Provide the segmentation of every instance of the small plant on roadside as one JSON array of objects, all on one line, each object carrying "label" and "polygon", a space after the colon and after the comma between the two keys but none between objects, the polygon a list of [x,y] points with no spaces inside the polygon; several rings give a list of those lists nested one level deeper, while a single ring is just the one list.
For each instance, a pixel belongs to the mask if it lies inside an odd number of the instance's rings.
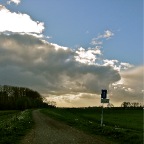
[{"label": "small plant on roadside", "polygon": [[12,115],[10,119],[8,115],[6,120],[6,117],[4,120],[0,121],[0,144],[16,144],[21,138],[33,125],[32,117],[31,112],[30,110],[24,110],[26,111],[19,112]]}]

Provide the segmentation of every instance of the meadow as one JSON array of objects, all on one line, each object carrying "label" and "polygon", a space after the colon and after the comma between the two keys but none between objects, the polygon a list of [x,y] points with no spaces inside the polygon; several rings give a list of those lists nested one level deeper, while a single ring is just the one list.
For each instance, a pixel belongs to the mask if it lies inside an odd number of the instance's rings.
[{"label": "meadow", "polygon": [[22,138],[28,131],[29,130],[32,128],[33,124],[32,115],[31,110],[20,111],[16,110],[3,110],[5,111],[0,111],[0,144],[18,144]]},{"label": "meadow", "polygon": [[143,109],[141,108],[125,108],[127,109],[121,108],[104,108],[104,122],[102,127],[101,124],[101,116],[102,108],[98,107],[90,107],[88,108],[63,108],[43,109],[40,111],[44,113],[44,114],[49,115],[49,116],[65,123],[71,126],[86,132],[87,133],[98,136],[106,141],[109,141],[110,143],[127,144],[143,144]]}]

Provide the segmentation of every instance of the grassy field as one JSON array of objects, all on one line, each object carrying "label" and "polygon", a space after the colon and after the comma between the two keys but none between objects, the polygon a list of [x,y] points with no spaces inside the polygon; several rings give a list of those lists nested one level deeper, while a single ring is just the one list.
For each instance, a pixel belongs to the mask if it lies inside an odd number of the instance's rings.
[{"label": "grassy field", "polygon": [[101,118],[101,108],[57,108],[55,109],[46,109],[40,110],[44,113],[56,119],[64,122],[71,126],[75,127],[86,132],[87,133],[97,135],[113,143],[128,144],[143,144],[143,109],[128,109],[114,108],[110,109],[106,108],[104,110],[104,126],[102,127],[100,126]]},{"label": "grassy field", "polygon": [[0,111],[0,144],[17,144],[26,133],[33,125],[32,115],[31,114],[31,110],[20,111],[16,111],[12,110],[10,111]]}]

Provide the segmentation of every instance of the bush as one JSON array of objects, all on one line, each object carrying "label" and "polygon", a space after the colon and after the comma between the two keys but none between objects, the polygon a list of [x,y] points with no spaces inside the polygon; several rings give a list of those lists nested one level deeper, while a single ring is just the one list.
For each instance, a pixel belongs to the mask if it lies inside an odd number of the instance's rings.
[{"label": "bush", "polygon": [[16,144],[20,139],[27,131],[27,130],[31,129],[31,128],[33,125],[31,110],[27,110],[14,114],[13,115],[10,119],[8,115],[6,120],[6,118],[2,121],[0,121],[0,144]]}]

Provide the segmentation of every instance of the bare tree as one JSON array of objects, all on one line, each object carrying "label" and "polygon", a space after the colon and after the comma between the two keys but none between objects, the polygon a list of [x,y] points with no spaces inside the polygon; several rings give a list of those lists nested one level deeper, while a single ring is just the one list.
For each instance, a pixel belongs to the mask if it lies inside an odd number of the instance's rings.
[{"label": "bare tree", "polygon": [[125,107],[131,107],[131,103],[129,102],[123,102],[121,105],[121,107],[127,108]]},{"label": "bare tree", "polygon": [[114,107],[115,106],[111,103],[109,103],[108,102],[107,107],[112,108],[110,107]]},{"label": "bare tree", "polygon": [[140,107],[140,103],[136,102],[134,102],[130,104],[132,105],[130,106],[135,107]]}]

